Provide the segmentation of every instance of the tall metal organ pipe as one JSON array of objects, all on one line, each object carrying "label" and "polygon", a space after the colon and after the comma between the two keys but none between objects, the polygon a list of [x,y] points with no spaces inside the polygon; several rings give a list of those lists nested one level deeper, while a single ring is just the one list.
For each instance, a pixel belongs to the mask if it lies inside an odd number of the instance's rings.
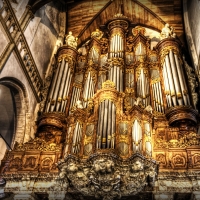
[{"label": "tall metal organ pipe", "polygon": [[77,50],[71,47],[66,46],[62,46],[62,47],[58,49],[57,56],[57,60],[58,66],[54,75],[51,87],[50,86],[49,101],[46,107],[46,112],[65,112],[69,96],[70,88],[71,83],[74,72],[75,62],[77,55]]},{"label": "tall metal organ pipe", "polygon": [[173,39],[166,39],[168,40],[164,40],[159,43],[158,48],[160,52],[160,56],[163,63],[162,69],[163,73],[164,85],[167,103],[167,108],[178,106],[186,106],[190,105],[190,103],[185,77],[183,73],[182,64],[180,53],[180,45],[178,41]]},{"label": "tall metal organ pipe", "polygon": [[113,102],[107,99],[100,103],[99,110],[99,115],[97,133],[97,148],[101,149],[110,148],[114,148],[115,146],[115,141],[116,123],[116,108]]},{"label": "tall metal organ pipe", "polygon": [[[124,68],[124,51],[125,51],[124,47],[125,33],[128,27],[128,21],[120,19],[119,20],[115,20],[111,21],[108,25],[108,29],[110,30],[110,54],[109,52],[110,64],[109,75],[108,79],[115,83],[117,91],[123,92],[123,88],[124,88],[123,84]],[[118,22],[121,21],[121,24]]]}]

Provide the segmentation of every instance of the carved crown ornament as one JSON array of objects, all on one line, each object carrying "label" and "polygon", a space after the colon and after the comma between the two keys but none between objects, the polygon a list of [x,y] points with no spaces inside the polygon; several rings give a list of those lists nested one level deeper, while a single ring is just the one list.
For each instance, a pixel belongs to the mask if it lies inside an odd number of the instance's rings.
[{"label": "carved crown ornament", "polygon": [[60,171],[57,181],[62,185],[65,184],[67,188],[71,185],[77,190],[84,195],[89,196],[95,196],[95,198],[101,198],[104,200],[111,200],[117,197],[120,198],[123,196],[133,195],[137,193],[142,190],[146,186],[153,186],[157,175],[157,164],[154,160],[148,159],[137,153],[133,155],[127,160],[124,161],[114,154],[110,153],[97,153],[92,155],[86,160],[82,160],[72,155],[69,155],[62,160],[58,161],[58,167]]}]

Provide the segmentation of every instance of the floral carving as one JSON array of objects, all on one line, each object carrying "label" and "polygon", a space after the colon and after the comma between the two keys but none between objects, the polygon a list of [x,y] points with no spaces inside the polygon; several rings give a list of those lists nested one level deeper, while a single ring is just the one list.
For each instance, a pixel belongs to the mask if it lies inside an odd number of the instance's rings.
[{"label": "floral carving", "polygon": [[142,190],[144,186],[148,185],[153,186],[157,173],[157,165],[155,161],[149,160],[145,158],[139,154],[135,154],[127,161],[122,162],[120,158],[113,154],[100,153],[98,154],[93,154],[87,161],[79,160],[74,156],[69,155],[63,160],[59,161],[58,168],[61,170],[57,179],[61,184],[66,183],[70,181],[73,186],[81,193],[85,195],[94,196],[97,198],[101,198],[104,200],[111,200],[117,197],[120,198],[124,195],[135,194]]}]

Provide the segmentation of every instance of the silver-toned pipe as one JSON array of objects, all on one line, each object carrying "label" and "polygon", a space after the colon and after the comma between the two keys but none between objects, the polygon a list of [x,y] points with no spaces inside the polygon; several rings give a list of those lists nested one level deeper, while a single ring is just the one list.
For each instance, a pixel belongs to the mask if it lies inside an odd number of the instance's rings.
[{"label": "silver-toned pipe", "polygon": [[120,46],[119,48],[120,42],[120,38],[118,34],[117,36],[118,40],[117,45],[118,46],[117,51],[117,57],[119,58],[120,57],[119,52],[120,54]]},{"label": "silver-toned pipe", "polygon": [[113,67],[111,67],[110,72],[110,80],[113,80]]},{"label": "silver-toned pipe", "polygon": [[123,39],[120,35],[120,57],[123,58],[122,53],[122,52],[123,46],[122,48],[123,42],[122,43]]},{"label": "silver-toned pipe", "polygon": [[76,153],[75,152],[76,138],[77,136],[78,122],[77,122],[75,126],[75,128],[73,138],[73,144],[71,145],[73,145],[72,149],[72,153]]},{"label": "silver-toned pipe", "polygon": [[[70,73],[69,81],[68,82],[67,91],[65,96],[67,96],[68,98],[69,94],[69,91],[71,84],[72,75],[70,71],[69,73]],[[64,103],[63,108],[62,107],[63,113],[66,108],[67,102],[67,99]]]},{"label": "silver-toned pipe", "polygon": [[120,36],[118,34],[118,51],[117,49],[118,53],[118,58],[120,58]]},{"label": "silver-toned pipe", "polygon": [[156,111],[159,111],[158,104],[158,102],[156,94],[156,90],[155,83],[152,85],[153,91],[153,93],[155,101],[155,107]]},{"label": "silver-toned pipe", "polygon": [[62,94],[60,94],[58,95],[62,97],[63,98],[61,99],[66,98],[66,92],[68,85],[68,84],[70,73],[69,74],[70,69],[68,65],[68,63],[66,63],[65,69],[67,70],[64,72],[65,76],[62,84],[63,85],[63,89]]},{"label": "silver-toned pipe", "polygon": [[119,88],[119,80],[120,76],[119,71],[119,67],[115,67],[117,68],[117,74],[116,83],[116,87],[117,91],[121,90]]},{"label": "silver-toned pipe", "polygon": [[58,101],[57,102],[58,98],[58,94],[62,81],[61,83],[62,79],[64,70],[65,62],[65,61],[63,58],[62,62],[59,74],[58,73],[58,78],[55,89],[53,96],[53,99],[55,99],[55,104],[51,106],[51,112],[53,112],[56,107],[56,105]]},{"label": "silver-toned pipe", "polygon": [[65,65],[63,75],[60,86],[60,89],[58,95],[59,100],[57,101],[56,110],[57,111],[59,111],[61,104],[61,103],[63,100],[64,87],[66,83],[66,80],[68,68],[68,64],[66,61]]},{"label": "silver-toned pipe", "polygon": [[149,87],[150,89],[149,83],[149,79],[147,78],[146,77],[147,81],[147,88],[146,86],[147,90],[147,93],[146,91],[147,95],[147,105],[148,105],[152,104],[150,102],[150,94]]},{"label": "silver-toned pipe", "polygon": [[175,53],[174,57],[175,55],[175,59],[177,70],[180,83],[181,90],[183,98],[184,104],[187,105],[188,105],[189,101],[188,103],[188,97],[187,99],[188,94],[185,94],[185,91],[187,91],[187,88],[184,75],[182,71],[182,69],[178,59],[178,57]]},{"label": "silver-toned pipe", "polygon": [[61,65],[61,63],[59,63],[57,68],[56,71],[55,76],[54,76],[52,85],[49,96],[50,101],[47,107],[47,112],[49,112],[50,111],[51,101],[53,98],[53,96],[56,84],[57,80]]},{"label": "silver-toned pipe", "polygon": [[92,81],[90,77],[89,82],[88,89],[87,102],[89,98],[90,100],[91,90],[92,85],[91,87],[92,82],[91,84]]},{"label": "silver-toned pipe", "polygon": [[75,148],[75,153],[77,154],[78,153],[78,149],[79,135],[79,130],[80,126],[78,122],[77,127],[76,138],[75,145],[76,143]]},{"label": "silver-toned pipe", "polygon": [[116,70],[116,66],[114,66],[113,69],[114,69],[113,72],[113,80],[112,80],[115,84],[116,87],[116,78],[117,74]]},{"label": "silver-toned pipe", "polygon": [[115,57],[115,36],[113,36],[113,57]]},{"label": "silver-toned pipe", "polygon": [[108,100],[106,99],[105,101],[104,114],[103,130],[102,147],[104,150],[106,147],[106,140],[107,136],[106,138],[107,133],[108,119]]},{"label": "silver-toned pipe", "polygon": [[66,95],[68,96],[69,95],[69,91],[71,83],[72,77],[73,76],[70,72],[70,77],[68,83],[67,91]]},{"label": "silver-toned pipe", "polygon": [[115,52],[114,45],[114,41],[115,43],[114,39],[114,35],[112,38],[112,57],[114,57],[114,50]]},{"label": "silver-toned pipe", "polygon": [[91,84],[90,97],[91,99],[93,97],[94,91],[94,84],[92,78],[91,79],[91,83],[89,84]]},{"label": "silver-toned pipe", "polygon": [[115,34],[114,39],[115,37],[114,42],[114,55],[115,53],[114,57],[117,57],[117,36]]},{"label": "silver-toned pipe", "polygon": [[156,100],[154,88],[154,84],[152,84],[152,90],[153,100],[154,108],[157,112],[156,101]]},{"label": "silver-toned pipe", "polygon": [[178,76],[175,62],[174,58],[174,54],[173,54],[172,50],[170,50],[169,55],[171,66],[172,71],[173,75],[174,84],[176,92],[178,103],[179,105],[183,105],[183,101],[181,92],[179,80]]},{"label": "silver-toned pipe", "polygon": [[88,93],[89,87],[90,77],[90,73],[89,71],[88,76],[86,80],[86,82],[84,87],[85,91],[84,94],[84,98],[87,102]]},{"label": "silver-toned pipe", "polygon": [[112,115],[112,103],[109,99],[108,101],[108,118],[107,133],[107,148],[110,148],[111,136],[111,129]]},{"label": "silver-toned pipe", "polygon": [[163,71],[163,76],[165,83],[165,88],[166,98],[168,103],[168,107],[171,107],[172,105],[172,101],[170,93],[170,90],[169,81],[166,68],[166,64],[164,62]]},{"label": "silver-toned pipe", "polygon": [[76,148],[77,146],[77,151],[75,152],[79,153],[80,149],[80,142],[82,138],[82,135],[81,126],[79,123],[77,134],[77,142],[76,140],[77,144]]},{"label": "silver-toned pipe", "polygon": [[111,144],[111,148],[113,148],[114,150],[115,144],[115,139],[116,125],[116,120],[115,122],[116,118],[116,108],[113,102],[112,103],[112,123],[111,128],[112,126],[112,130],[111,134],[112,132]]},{"label": "silver-toned pipe", "polygon": [[74,87],[74,95],[72,103],[72,107],[74,107],[76,103],[77,99],[77,89],[78,88]]},{"label": "silver-toned pipe", "polygon": [[123,72],[121,68],[120,71],[120,92],[123,92]]},{"label": "silver-toned pipe", "polygon": [[169,81],[170,91],[172,99],[174,106],[175,106],[177,105],[175,93],[174,83],[173,80],[172,73],[170,65],[169,55],[166,55],[165,62],[166,60],[166,67]]},{"label": "silver-toned pipe", "polygon": [[161,109],[164,114],[163,100],[161,87],[161,83],[159,82],[158,81],[158,86],[160,97],[161,103],[160,101],[161,105]]},{"label": "silver-toned pipe", "polygon": [[118,54],[117,56],[118,52],[118,35],[115,35],[115,57],[118,57]]},{"label": "silver-toned pipe", "polygon": [[115,50],[115,57],[117,57],[117,36],[116,35],[114,36],[115,40],[114,46]]},{"label": "silver-toned pipe", "polygon": [[145,80],[144,76],[143,69],[141,69],[141,75],[142,81],[141,79],[142,89],[142,98],[145,98],[144,83],[144,78]]},{"label": "silver-toned pipe", "polygon": [[121,59],[121,36],[119,34],[119,56]]},{"label": "silver-toned pipe", "polygon": [[102,117],[101,119],[102,107],[102,103],[100,103],[99,108],[99,112],[98,117],[99,115],[98,119],[98,123],[97,134],[97,142],[96,140],[97,149],[100,148],[101,148],[101,139],[99,140],[100,135],[101,137],[100,131],[101,123]]},{"label": "silver-toned pipe", "polygon": [[159,112],[162,112],[161,107],[161,100],[158,86],[158,83],[155,83],[156,91],[156,95],[158,100],[158,104]]},{"label": "silver-toned pipe", "polygon": [[131,73],[131,87],[134,88],[134,75],[135,74]]},{"label": "silver-toned pipe", "polygon": [[100,124],[100,128],[99,132],[100,140],[100,146],[99,144],[100,148],[102,148],[102,138],[103,134],[102,136],[103,128],[104,123],[103,125],[104,121],[104,113],[105,101],[103,101],[102,103],[101,101],[102,107],[101,111]]},{"label": "silver-toned pipe", "polygon": [[89,92],[90,87],[91,75],[89,71],[88,78],[88,82],[86,90],[86,95],[85,99],[88,100]]},{"label": "silver-toned pipe", "polygon": [[113,41],[111,37],[110,44],[110,58],[114,57],[113,56],[112,54],[113,50]]}]

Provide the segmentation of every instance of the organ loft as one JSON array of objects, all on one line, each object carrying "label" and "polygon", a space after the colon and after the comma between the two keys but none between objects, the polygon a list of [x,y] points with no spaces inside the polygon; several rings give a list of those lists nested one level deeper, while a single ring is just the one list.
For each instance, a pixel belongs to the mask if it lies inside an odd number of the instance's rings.
[{"label": "organ loft", "polygon": [[[111,17],[103,24],[99,24],[96,29],[91,29],[89,38],[80,44],[78,37],[74,36],[72,31],[66,32],[63,44],[60,45],[55,54],[55,63],[41,91],[41,99],[36,126],[35,138],[23,143],[16,143],[13,149],[6,152],[1,164],[2,198],[17,194],[13,199],[101,199],[105,200],[128,199],[200,199],[200,195],[196,194],[199,189],[200,152],[198,128],[199,120],[197,82],[193,68],[188,64],[185,48],[171,25],[166,23],[160,32],[151,29],[134,23],[129,17],[119,12]],[[155,40],[155,35],[159,35],[159,40]]]}]

